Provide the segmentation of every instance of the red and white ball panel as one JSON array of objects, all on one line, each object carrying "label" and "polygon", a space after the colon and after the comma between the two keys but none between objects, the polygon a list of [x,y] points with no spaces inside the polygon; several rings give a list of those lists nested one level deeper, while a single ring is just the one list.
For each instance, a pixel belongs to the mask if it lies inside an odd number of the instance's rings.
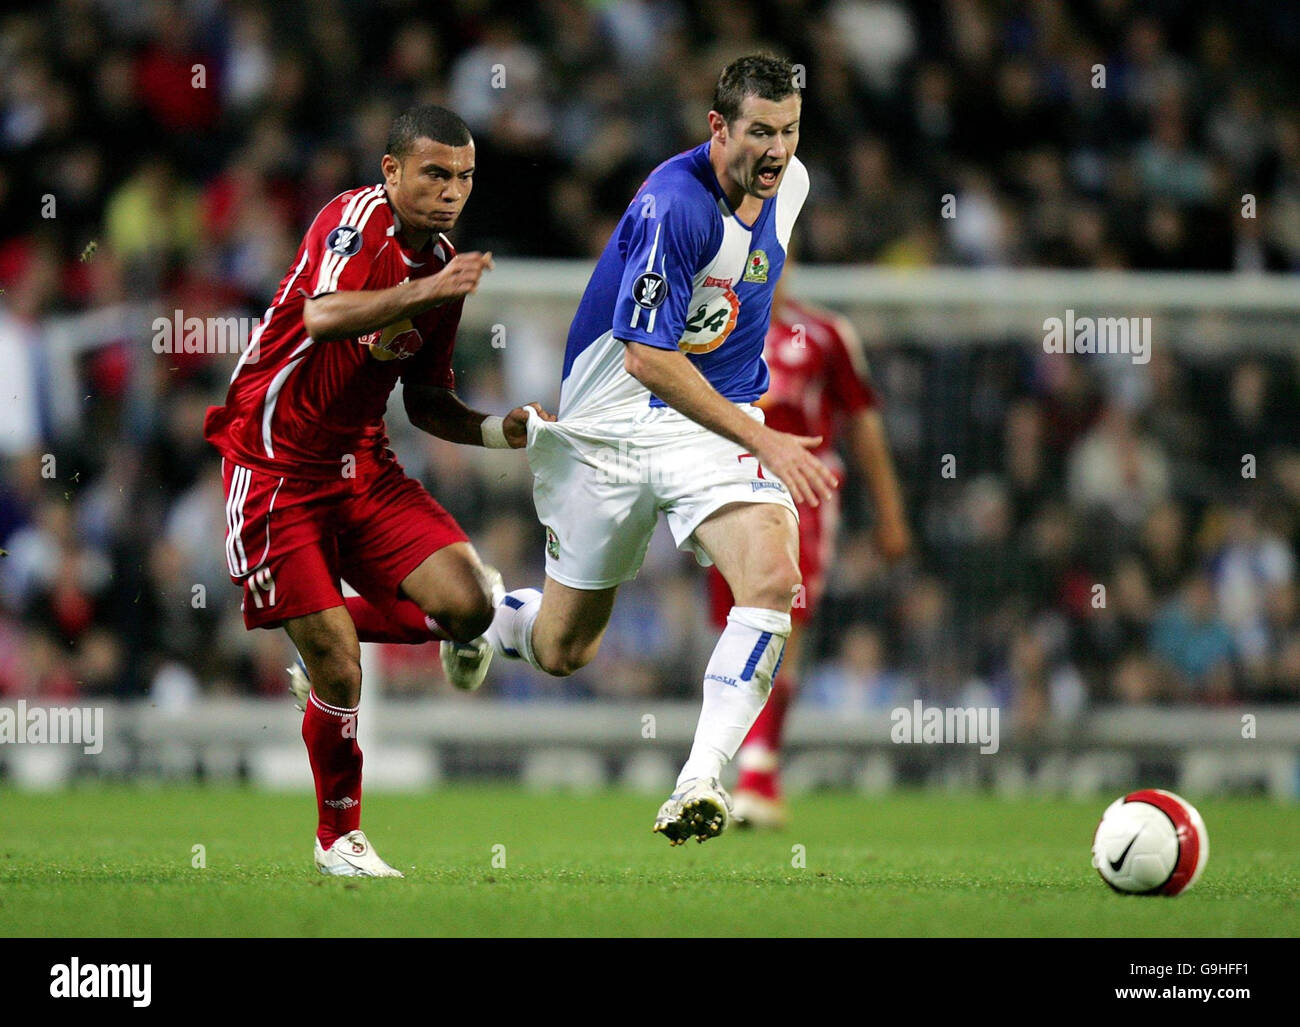
[{"label": "red and white ball panel", "polygon": [[1166,815],[1154,806],[1144,803],[1126,803],[1121,798],[1107,810],[1094,838],[1094,864],[1105,881],[1116,890],[1131,894],[1149,894],[1161,889],[1169,880],[1177,864],[1179,849],[1176,833]]},{"label": "red and white ball panel", "polygon": [[1138,802],[1147,803],[1159,809],[1173,821],[1179,841],[1179,857],[1174,871],[1161,893],[1167,895],[1176,895],[1195,884],[1202,872],[1209,855],[1208,835],[1203,819],[1195,807],[1174,793],[1159,789],[1147,789],[1132,793],[1124,798],[1125,803]]},{"label": "red and white ball panel", "polygon": [[1111,804],[1104,813],[1093,840],[1093,865],[1107,884],[1123,893],[1174,896],[1192,886],[1199,878],[1208,856],[1208,836],[1202,819],[1194,807],[1173,793],[1156,789],[1147,789],[1131,793]]}]

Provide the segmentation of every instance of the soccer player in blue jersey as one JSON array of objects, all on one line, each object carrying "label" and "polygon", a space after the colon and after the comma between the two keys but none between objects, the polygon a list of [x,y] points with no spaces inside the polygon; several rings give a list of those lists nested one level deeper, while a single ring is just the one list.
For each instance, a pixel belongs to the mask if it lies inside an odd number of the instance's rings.
[{"label": "soccer player in blue jersey", "polygon": [[768,54],[735,60],[720,76],[709,118],[710,139],[655,168],[633,199],[596,265],[572,324],[566,348],[558,421],[529,415],[527,453],[535,478],[534,501],[547,538],[545,590],[521,589],[505,594],[483,639],[467,645],[443,643],[442,659],[449,678],[463,688],[478,687],[495,650],[554,675],[567,675],[593,660],[606,629],[617,587],[637,574],[660,512],[664,512],[679,548],[692,550],[702,565],[716,564],[736,600],[704,675],[702,711],[689,758],[653,826],[674,844],[719,835],[731,819],[731,800],[717,780],[764,706],[791,627],[790,606],[800,584],[796,503],[830,498],[837,479],[810,451],[822,440],[773,431],[753,404],[769,387],[762,354],[776,281],[781,273],[791,232],[809,189],[807,170],[796,158],[801,102],[790,63]]}]

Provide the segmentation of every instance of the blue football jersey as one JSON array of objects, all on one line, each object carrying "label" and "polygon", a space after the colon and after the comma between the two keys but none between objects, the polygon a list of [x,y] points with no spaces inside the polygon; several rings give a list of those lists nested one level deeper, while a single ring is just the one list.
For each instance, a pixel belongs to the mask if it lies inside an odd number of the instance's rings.
[{"label": "blue football jersey", "polygon": [[807,196],[809,181],[805,166],[792,156],[776,196],[766,200],[752,226],[744,223],[734,214],[713,172],[707,142],[660,164],[639,189],[598,261],[573,320],[567,342],[558,415],[561,419],[635,411],[664,404],[624,370],[624,340],[683,352],[721,395],[734,402],[754,402],[768,390],[768,372],[762,354],[770,319],[773,290],[781,272],[793,225]]}]

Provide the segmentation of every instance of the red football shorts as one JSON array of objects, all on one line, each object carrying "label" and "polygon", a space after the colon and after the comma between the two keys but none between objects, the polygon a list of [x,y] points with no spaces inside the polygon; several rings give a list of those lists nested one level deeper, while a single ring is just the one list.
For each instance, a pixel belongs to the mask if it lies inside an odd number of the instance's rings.
[{"label": "red football shorts", "polygon": [[328,481],[283,478],[223,460],[226,525],[226,557],[232,581],[244,591],[242,607],[246,628],[274,627],[286,620],[345,604],[339,581],[344,580],[371,603],[383,609],[399,597],[399,584],[430,555],[448,545],[468,538],[456,522],[394,459],[358,469],[355,477]]},{"label": "red football shorts", "polygon": [[[837,492],[816,507],[805,504],[798,505],[799,563],[803,589],[795,596],[790,613],[793,623],[803,623],[809,620],[824,591],[825,575],[833,556],[838,535],[839,515],[839,496]],[[711,617],[715,627],[724,628],[729,610],[735,605],[731,591],[717,568],[713,567],[709,572],[710,606]]]}]

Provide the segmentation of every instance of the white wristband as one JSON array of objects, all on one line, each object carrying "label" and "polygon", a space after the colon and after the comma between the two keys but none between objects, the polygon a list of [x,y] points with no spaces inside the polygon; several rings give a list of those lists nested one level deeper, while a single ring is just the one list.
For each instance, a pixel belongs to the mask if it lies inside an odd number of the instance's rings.
[{"label": "white wristband", "polygon": [[488,448],[510,448],[503,429],[503,417],[490,415],[485,417],[481,424],[483,444]]}]

